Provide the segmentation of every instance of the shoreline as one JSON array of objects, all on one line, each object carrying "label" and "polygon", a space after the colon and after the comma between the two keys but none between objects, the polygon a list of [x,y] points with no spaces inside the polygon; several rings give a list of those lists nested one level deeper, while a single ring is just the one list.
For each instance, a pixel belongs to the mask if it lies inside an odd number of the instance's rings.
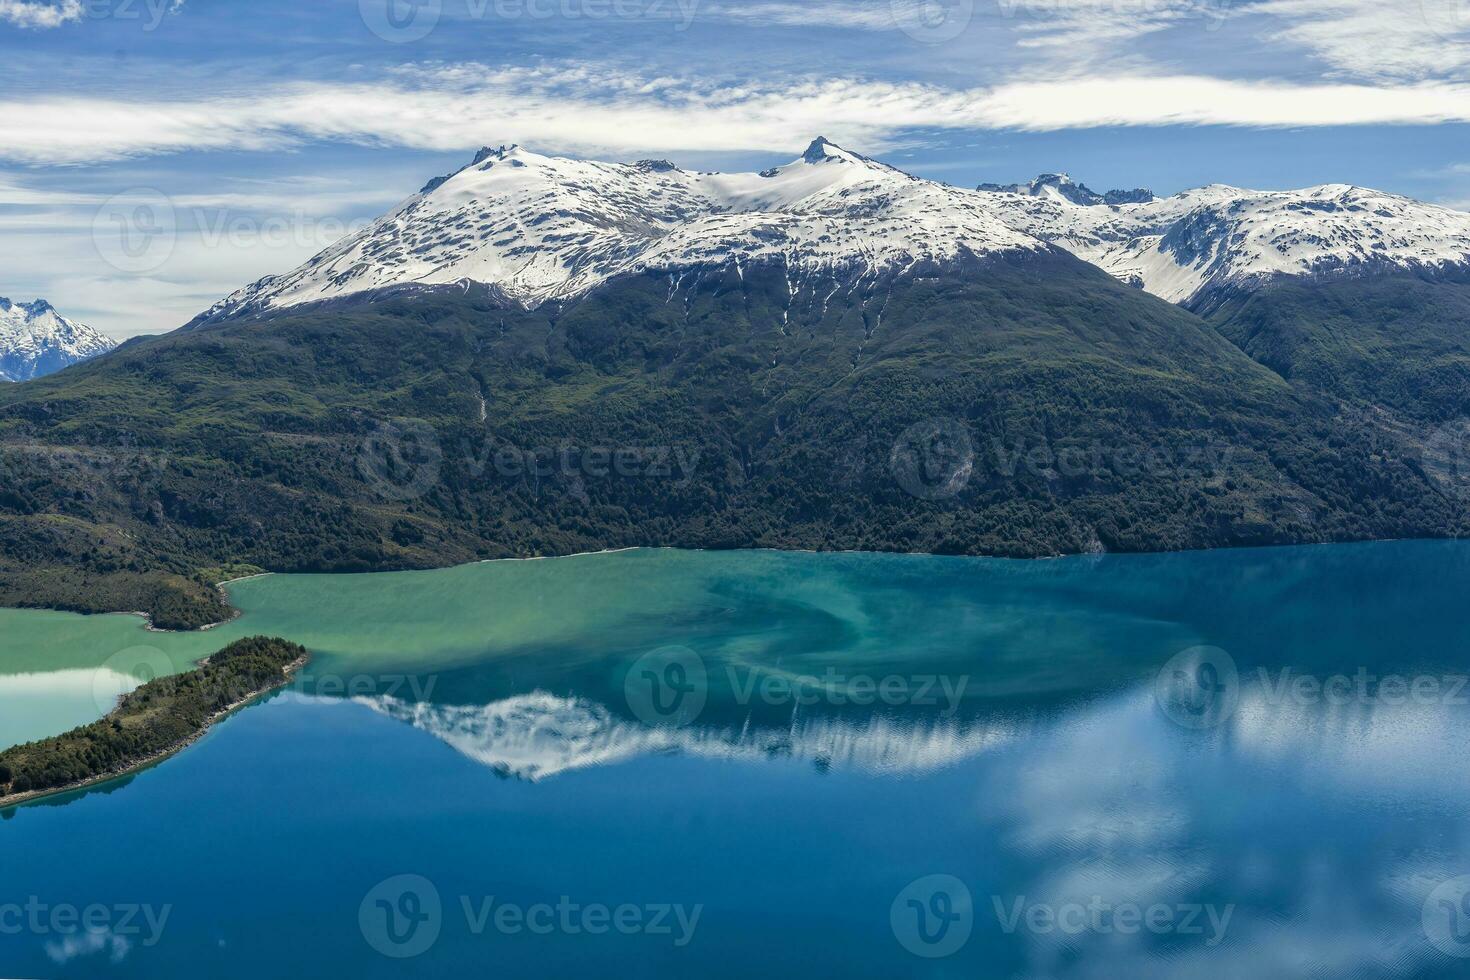
[{"label": "shoreline", "polygon": [[369,575],[426,573],[487,564],[564,560],[576,558],[613,555],[639,551],[708,554],[762,553],[784,555],[808,555],[898,557],[1033,563],[1055,562],[1071,559],[1134,558],[1250,551],[1276,551],[1295,548],[1323,548],[1412,542],[1443,543],[1470,541],[1470,537],[1379,538],[1258,545],[1240,545],[1174,550],[1071,552],[1024,556],[969,554],[943,554],[921,551],[909,552],[854,549],[837,550],[765,547],[720,549],[683,547],[671,545],[636,545],[575,553],[493,558],[420,568],[388,568],[354,572],[257,572],[215,583],[222,599],[232,610],[231,617],[188,630],[170,630],[154,627],[150,613],[136,610],[114,610],[106,612],[83,612],[58,606],[0,606],[19,611],[34,609],[85,616],[125,615],[143,618],[145,632],[183,635],[206,632],[231,623],[243,616],[243,610],[233,606],[226,587],[237,583],[279,575]]},{"label": "shoreline", "polygon": [[[72,784],[0,797],[0,812],[43,799],[90,788],[132,775],[169,759],[195,744],[212,730],[214,726],[232,714],[248,706],[263,697],[290,685],[297,674],[310,660],[310,655],[299,658],[284,666],[281,680],[246,696],[226,706],[205,720],[199,729],[177,743],[115,770],[90,777]],[[198,662],[200,667],[207,665],[209,657]]]}]

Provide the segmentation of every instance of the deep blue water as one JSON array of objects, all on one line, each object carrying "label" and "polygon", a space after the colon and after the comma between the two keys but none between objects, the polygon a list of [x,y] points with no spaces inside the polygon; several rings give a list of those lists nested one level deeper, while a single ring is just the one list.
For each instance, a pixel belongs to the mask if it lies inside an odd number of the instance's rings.
[{"label": "deep blue water", "polygon": [[[1007,977],[1455,977],[1470,971],[1470,836],[1469,546],[1453,542],[1014,563],[897,557],[650,554],[597,558],[634,581],[683,583],[679,609],[557,632],[558,640],[425,671],[426,655],[373,661],[377,687],[356,700],[335,696],[322,678],[353,661],[344,649],[322,653],[314,680],[231,717],[181,756],[109,787],[9,811],[0,825],[0,973],[6,976]],[[865,677],[902,679],[889,704],[836,703]],[[52,910],[95,906],[105,927],[90,932],[45,920]],[[796,703],[778,681],[835,671]],[[498,610],[465,594],[458,616],[493,618]],[[957,702],[924,687],[931,676],[964,686]],[[766,697],[741,693],[751,678],[774,678]],[[28,903],[46,909],[15,931]],[[416,692],[393,671],[415,672]]]}]

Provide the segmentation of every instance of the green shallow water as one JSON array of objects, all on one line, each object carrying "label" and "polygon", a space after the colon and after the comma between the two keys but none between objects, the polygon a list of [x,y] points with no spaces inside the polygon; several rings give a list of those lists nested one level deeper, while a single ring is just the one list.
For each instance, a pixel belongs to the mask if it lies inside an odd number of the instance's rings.
[{"label": "green shallow water", "polygon": [[[980,660],[989,669],[966,688],[971,696],[1041,695],[1107,684],[1129,660],[1189,645],[1201,636],[1204,625],[1177,620],[1151,588],[1169,556],[1024,562],[907,556],[798,554],[769,552],[710,553],[644,550],[546,560],[493,562],[434,571],[361,575],[273,575],[235,582],[227,590],[242,614],[230,623],[199,633],[154,633],[135,615],[84,616],[44,611],[0,609],[0,744],[16,744],[102,716],[116,693],[115,673],[142,681],[161,672],[182,670],[236,638],[258,634],[278,635],[303,643],[315,653],[310,675],[330,674],[342,683],[383,672],[437,674],[513,661],[527,678],[582,658],[594,660],[680,643],[730,668],[793,676],[838,665],[849,672],[899,670],[919,660],[934,668]],[[1119,651],[1119,661],[1099,663],[1093,654],[1098,647]],[[104,672],[95,685],[82,683],[86,669]],[[45,687],[43,671],[56,671],[54,686]]]},{"label": "green shallow water", "polygon": [[[370,576],[269,576],[231,586],[242,617],[204,635],[149,634],[135,617],[0,612],[0,740],[36,737],[102,714],[121,684],[186,664],[243,634],[274,633],[308,644],[316,658],[299,685],[228,718],[188,751],[123,781],[0,813],[0,976],[150,977],[497,976],[985,978],[1462,977],[1470,957],[1470,689],[1470,542],[1399,543],[1023,562],[912,556],[647,551]],[[490,928],[461,910],[490,897],[525,909],[570,902],[700,909],[687,944],[652,931],[623,935]],[[34,900],[54,906],[170,909],[166,930],[77,934],[45,926],[6,931],[10,904]],[[1231,916],[1209,931],[1016,926],[1011,909],[1080,913],[1092,907]],[[1364,675],[1432,681],[1429,695],[1411,698],[1376,687],[1338,704],[1290,681]],[[854,677],[952,685],[891,703],[853,704]],[[778,682],[816,677],[816,700],[786,696]],[[1218,649],[1207,665],[1177,656],[1203,644]]]},{"label": "green shallow water", "polygon": [[[1221,646],[1250,663],[1263,648],[1271,663],[1330,664],[1336,652],[1372,644],[1429,662],[1458,640],[1445,611],[1445,583],[1470,580],[1470,546],[1455,542],[1396,543],[1029,561],[888,555],[644,550],[546,560],[483,563],[434,571],[360,575],[270,575],[233,583],[227,591],[242,615],[216,629],[188,634],[150,632],[135,615],[86,616],[33,610],[0,610],[0,745],[44,736],[106,714],[121,674],[140,681],[165,670],[181,670],[238,637],[266,633],[302,642],[315,654],[309,677],[329,674],[339,685],[384,673],[426,675],[473,686],[469,696],[511,693],[586,663],[613,662],[673,643],[690,648],[713,663],[711,684],[738,679],[745,671],[788,677],[836,669],[873,675],[915,668],[965,673],[967,699],[1000,704],[1099,693],[1147,674],[1180,650],[1201,642]],[[102,670],[89,691],[82,672]]]}]

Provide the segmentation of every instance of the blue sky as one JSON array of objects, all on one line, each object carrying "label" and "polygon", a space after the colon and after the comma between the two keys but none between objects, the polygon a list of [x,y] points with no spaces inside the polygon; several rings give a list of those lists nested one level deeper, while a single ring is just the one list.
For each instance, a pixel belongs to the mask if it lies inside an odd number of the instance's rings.
[{"label": "blue sky", "polygon": [[[244,282],[292,268],[337,236],[389,208],[432,176],[459,167],[480,144],[522,142],[541,151],[621,159],[660,155],[692,168],[751,169],[791,160],[818,134],[925,176],[967,186],[1063,169],[1096,188],[1147,186],[1164,193],[1215,181],[1268,189],[1352,182],[1470,209],[1470,0],[679,0],[0,0],[0,296],[45,299],[117,337],[172,329]],[[152,214],[166,233],[147,255],[124,249],[117,214]]]}]

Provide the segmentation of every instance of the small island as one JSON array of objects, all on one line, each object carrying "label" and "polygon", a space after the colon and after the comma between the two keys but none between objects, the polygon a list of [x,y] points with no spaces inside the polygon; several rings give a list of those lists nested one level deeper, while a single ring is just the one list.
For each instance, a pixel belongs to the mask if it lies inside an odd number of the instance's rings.
[{"label": "small island", "polygon": [[121,698],[115,708],[104,718],[61,735],[0,751],[0,808],[83,787],[128,774],[167,757],[190,745],[228,713],[288,683],[309,657],[306,648],[279,638],[255,637],[238,640],[204,660],[191,672],[154,679]]}]

